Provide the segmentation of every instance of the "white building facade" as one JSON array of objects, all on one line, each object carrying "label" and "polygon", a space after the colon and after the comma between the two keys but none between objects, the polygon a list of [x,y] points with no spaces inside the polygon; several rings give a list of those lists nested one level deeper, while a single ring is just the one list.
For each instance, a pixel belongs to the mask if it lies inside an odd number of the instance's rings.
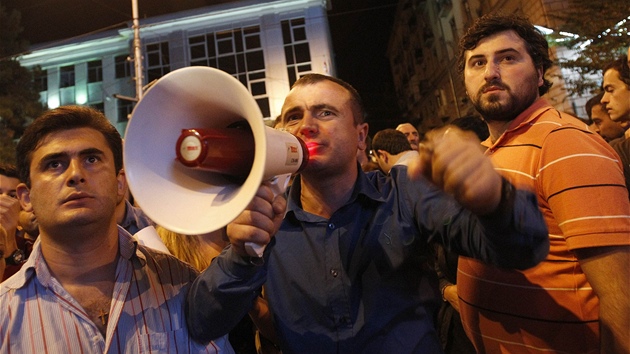
[{"label": "white building facade", "polygon": [[[199,65],[218,68],[232,75],[245,85],[257,102],[266,121],[269,125],[280,112],[282,103],[292,85],[301,75],[314,72],[335,76],[330,33],[326,12],[329,7],[329,0],[260,0],[256,1],[237,1],[145,19],[139,21],[143,72],[141,78],[144,86],[172,71],[183,67]],[[102,111],[123,134],[135,102],[126,98],[137,98],[133,58],[133,31],[130,24],[128,28],[110,31],[47,45],[34,46],[30,52],[19,58],[21,65],[30,68],[40,66],[44,74],[36,80],[41,90],[41,101],[50,108],[70,104],[90,105]]]}]

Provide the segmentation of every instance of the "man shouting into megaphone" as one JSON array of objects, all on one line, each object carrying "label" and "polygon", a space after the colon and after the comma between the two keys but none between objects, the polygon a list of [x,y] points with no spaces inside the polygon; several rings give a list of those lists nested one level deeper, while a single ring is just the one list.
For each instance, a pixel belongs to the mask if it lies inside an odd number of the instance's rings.
[{"label": "man shouting into megaphone", "polygon": [[[409,166],[394,166],[388,177],[378,172],[363,173],[356,159],[356,150],[364,147],[368,130],[360,97],[354,88],[339,79],[317,74],[309,74],[299,79],[293,86],[283,105],[281,118],[284,129],[302,139],[308,148],[308,163],[293,183],[286,200],[281,196],[275,197],[269,186],[264,182],[248,207],[226,229],[231,244],[194,283],[188,295],[187,320],[192,337],[205,342],[226,333],[248,312],[263,286],[270,308],[277,344],[284,353],[418,353],[433,353],[442,351],[432,322],[441,300],[435,277],[427,264],[429,243],[440,242],[449,250],[503,267],[525,269],[535,265],[547,255],[549,244],[546,227],[533,195],[515,188],[498,174],[479,148],[453,128],[436,133],[423,145],[417,159]],[[267,245],[262,262],[252,262],[244,245],[249,242]]]}]

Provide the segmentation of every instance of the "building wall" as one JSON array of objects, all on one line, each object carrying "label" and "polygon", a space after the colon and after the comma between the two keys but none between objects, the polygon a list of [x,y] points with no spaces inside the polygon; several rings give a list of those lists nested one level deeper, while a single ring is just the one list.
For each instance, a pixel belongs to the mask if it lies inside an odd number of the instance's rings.
[{"label": "building wall", "polygon": [[[203,36],[217,38],[226,34],[232,36],[233,52],[207,61],[218,65],[206,64],[224,69],[221,65],[231,60],[242,64],[234,74],[254,95],[269,125],[280,112],[281,106],[292,82],[285,53],[286,46],[282,24],[293,23],[292,31],[297,40],[288,46],[300,50],[302,61],[293,65],[295,77],[312,72],[334,75],[335,71],[332,61],[332,47],[326,13],[327,0],[248,0],[227,3],[151,18],[140,20],[140,36],[142,44],[143,86],[150,85],[150,81],[176,69],[190,66],[193,59],[191,38]],[[132,110],[136,96],[133,68],[133,32],[130,27],[81,38],[32,48],[30,53],[19,58],[22,65],[29,68],[39,66],[46,71],[46,89],[41,92],[42,102],[50,108],[69,103],[91,105],[101,109],[123,134],[126,127],[128,114]],[[259,49],[238,51],[236,42],[241,38],[245,47],[245,31],[258,28]],[[102,65],[102,80],[88,84],[88,62],[100,60]],[[247,60],[259,62],[261,57],[265,67],[255,75],[249,75]],[[74,85],[63,87],[66,68],[74,68]],[[127,58],[125,76],[117,75],[121,67],[116,58]],[[220,44],[216,38],[217,49]],[[304,53],[308,54],[305,61]]]}]

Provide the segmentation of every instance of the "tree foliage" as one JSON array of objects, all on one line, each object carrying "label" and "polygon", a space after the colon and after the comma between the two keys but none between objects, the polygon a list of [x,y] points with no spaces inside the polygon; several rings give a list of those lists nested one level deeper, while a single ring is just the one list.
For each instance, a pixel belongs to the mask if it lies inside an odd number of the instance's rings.
[{"label": "tree foliage", "polygon": [[42,112],[44,108],[39,101],[39,93],[33,81],[33,72],[21,66],[14,56],[26,50],[29,43],[19,37],[22,30],[20,24],[21,16],[16,10],[9,12],[0,4],[0,161],[14,163],[15,147],[15,140],[21,136],[26,125]]},{"label": "tree foliage", "polygon": [[579,74],[576,78],[565,78],[566,86],[570,93],[581,95],[596,92],[601,85],[602,69],[625,52],[630,44],[630,0],[571,0],[571,7],[557,12],[550,12],[549,16],[561,24],[551,36],[550,44],[565,47],[575,52],[576,56],[569,58],[559,58],[556,63],[563,68],[571,70]]}]

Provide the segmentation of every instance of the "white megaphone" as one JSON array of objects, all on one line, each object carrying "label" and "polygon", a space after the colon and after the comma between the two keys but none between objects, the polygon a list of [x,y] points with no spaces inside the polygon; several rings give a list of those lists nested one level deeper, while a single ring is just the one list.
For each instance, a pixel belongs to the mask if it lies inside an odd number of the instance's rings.
[{"label": "white megaphone", "polygon": [[[237,217],[249,205],[263,180],[272,180],[277,176],[284,177],[278,182],[285,188],[289,175],[301,171],[308,159],[308,152],[303,142],[293,135],[266,126],[256,101],[239,81],[225,72],[209,67],[194,66],[176,70],[159,79],[145,94],[135,107],[125,133],[124,166],[130,190],[137,203],[153,221],[169,230],[188,235],[203,234],[222,228]],[[264,247],[250,243],[246,245],[249,255],[261,257]]]}]

